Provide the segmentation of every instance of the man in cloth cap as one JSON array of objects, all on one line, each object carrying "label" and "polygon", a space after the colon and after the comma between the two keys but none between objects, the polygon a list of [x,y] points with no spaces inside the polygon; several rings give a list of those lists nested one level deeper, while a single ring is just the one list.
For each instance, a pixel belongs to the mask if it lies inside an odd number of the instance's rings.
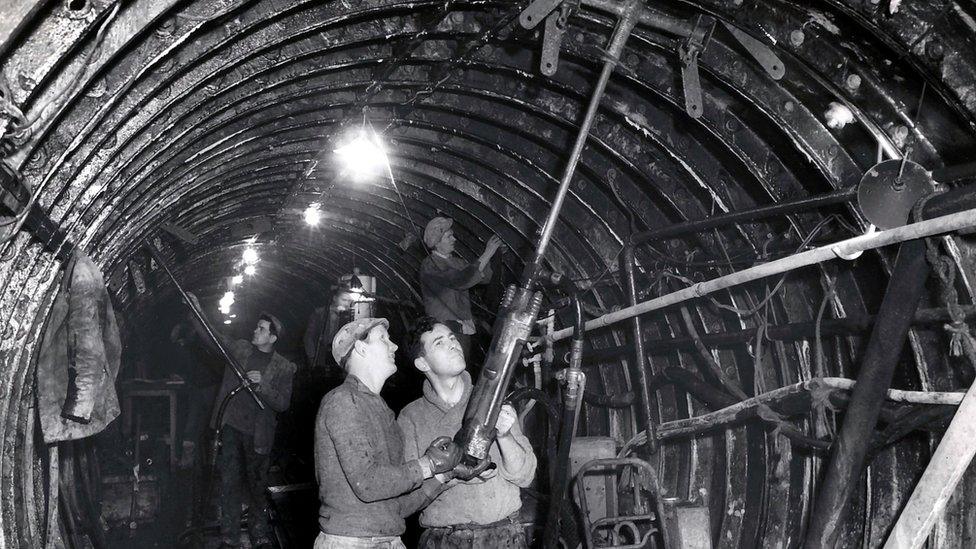
[{"label": "man in cloth cap", "polygon": [[[253,548],[271,549],[271,532],[268,520],[266,490],[271,451],[277,423],[277,415],[289,407],[292,389],[292,379],[298,367],[273,350],[283,331],[282,321],[269,313],[261,313],[250,340],[233,341],[221,336],[230,353],[244,370],[246,378],[266,406],[262,411],[249,395],[240,392],[230,399],[223,416],[219,417],[220,403],[241,383],[229,364],[224,367],[222,383],[217,393],[211,420],[211,428],[221,427],[219,461],[221,494],[220,505],[221,518],[220,522],[221,548],[239,547],[240,543],[241,504],[245,499],[248,504],[248,528]],[[209,339],[202,325],[194,320],[193,325],[203,339]],[[190,299],[199,311],[203,311],[195,295],[189,293]]]},{"label": "man in cloth cap", "polygon": [[397,346],[389,339],[387,319],[361,318],[342,326],[333,338],[332,353],[337,364],[346,371],[346,381],[323,398],[317,416],[315,432],[315,465],[321,503],[319,517],[320,533],[314,545],[315,549],[377,548],[406,549],[399,537],[406,529],[403,519],[431,501],[441,492],[461,458],[461,449],[445,436],[432,441],[416,459],[405,461],[403,436],[392,411],[379,394],[385,382],[396,370],[394,356]]},{"label": "man in cloth cap", "polygon": [[[527,547],[526,533],[517,518],[521,506],[520,489],[529,485],[534,477],[537,461],[527,437],[522,433],[515,411],[511,405],[502,405],[495,427],[496,437],[489,450],[489,457],[498,467],[466,482],[455,482],[425,508],[420,515],[420,523],[425,529],[420,540],[420,549],[521,549]],[[472,390],[472,383],[458,340],[448,327],[432,318],[421,318],[413,332],[410,354],[416,368],[426,377],[422,397],[409,404],[401,411],[398,420],[405,437],[405,453],[408,459],[419,454],[421,448],[441,436],[454,434],[461,428],[464,415]]]},{"label": "man in cloth cap", "polygon": [[456,334],[466,357],[470,348],[471,336],[476,333],[468,290],[476,285],[488,282],[492,274],[489,262],[500,247],[502,242],[497,235],[493,235],[486,244],[483,252],[475,262],[467,262],[454,254],[456,241],[452,228],[453,220],[445,217],[434,217],[426,226],[424,233],[424,242],[431,253],[422,263],[419,276],[426,314],[445,324]]}]

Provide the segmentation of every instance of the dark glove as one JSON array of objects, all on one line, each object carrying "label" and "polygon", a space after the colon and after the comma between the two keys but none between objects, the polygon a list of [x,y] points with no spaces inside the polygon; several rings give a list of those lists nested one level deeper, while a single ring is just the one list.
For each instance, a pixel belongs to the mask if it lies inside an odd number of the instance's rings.
[{"label": "dark glove", "polygon": [[454,478],[466,481],[474,478],[480,475],[486,470],[495,469],[496,465],[487,458],[471,463],[459,462],[453,471]]},{"label": "dark glove", "polygon": [[452,471],[460,461],[461,457],[461,450],[459,446],[452,441],[450,437],[443,436],[434,440],[426,450],[424,456],[429,460],[432,472],[436,474]]}]

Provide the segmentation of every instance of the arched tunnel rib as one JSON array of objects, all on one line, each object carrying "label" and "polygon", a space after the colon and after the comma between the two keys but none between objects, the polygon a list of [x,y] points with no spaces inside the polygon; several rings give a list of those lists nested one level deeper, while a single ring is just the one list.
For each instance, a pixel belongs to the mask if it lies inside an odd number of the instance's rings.
[{"label": "arched tunnel rib", "polygon": [[[540,33],[521,30],[513,16],[528,3],[403,1],[43,2],[12,0],[0,15],[1,154],[36,197],[38,207],[102,268],[126,338],[164,339],[176,310],[176,292],[141,249],[146,240],[158,242],[184,284],[211,306],[224,290],[222,280],[240,272],[242,249],[253,246],[261,256],[257,274],[237,291],[249,311],[278,309],[295,339],[314,308],[328,304],[332,286],[355,266],[377,279],[381,295],[420,306],[417,272],[426,252],[417,241],[427,220],[441,214],[455,219],[461,257],[475,258],[493,233],[511,250],[498,264],[501,280],[516,281],[537,241],[616,21],[612,0],[585,0],[573,13],[560,46],[558,71],[550,78],[539,72]],[[634,29],[614,70],[555,231],[546,266],[582,282],[600,280],[583,297],[593,315],[628,305],[618,259],[633,233],[851,187],[880,160],[906,156],[930,170],[969,161],[976,134],[976,7],[966,1],[900,3],[835,0],[815,5],[784,0],[647,2],[654,12],[684,22],[706,14],[719,22],[699,60],[703,115],[687,115],[679,51],[682,39],[642,22]],[[827,457],[797,448],[758,423],[745,423],[708,436],[665,444],[655,463],[667,496],[708,507],[713,544],[723,547],[800,546]],[[40,546],[44,527],[43,449],[35,439],[33,375],[42,331],[61,278],[61,262],[23,230],[0,247],[0,438],[0,547]],[[807,237],[821,244],[865,230],[869,222],[854,203],[736,224],[636,247],[637,282],[640,295],[651,298],[683,279],[710,278],[797,249]],[[732,312],[703,299],[685,304],[700,335],[872,314],[878,309],[894,255],[882,249],[850,262],[833,262],[791,274],[768,301],[774,281],[729,290],[717,300],[746,310],[767,302],[759,316]],[[855,336],[824,338],[821,367],[815,340],[753,341],[707,352],[748,396],[826,375],[856,378],[864,340]],[[880,545],[928,459],[935,439],[915,434],[875,457],[842,536],[844,544]],[[902,389],[949,391],[967,386],[972,369],[947,353],[946,337],[929,328],[912,329],[893,385]],[[395,186],[385,178],[354,185],[334,164],[331,150],[366,118],[386,142]],[[587,406],[581,423],[584,434],[628,440],[644,425],[637,408],[609,411]],[[631,391],[640,383],[631,357],[604,356],[587,366],[596,387],[609,393]],[[708,408],[679,387],[658,390],[652,412],[662,422],[702,415]],[[726,28],[725,22],[767,45],[784,63],[785,77],[774,81]],[[644,317],[648,341],[690,337],[688,326],[676,308]],[[687,350],[647,350],[652,374],[676,367],[697,372],[703,356]],[[950,248],[961,274],[962,300],[972,302],[973,251],[964,237]],[[951,512],[938,527],[929,545],[950,548],[971,520]],[[589,337],[593,349],[627,347],[628,329],[622,324]],[[824,113],[835,102],[853,115],[845,127],[831,127]],[[159,228],[167,221],[196,234],[196,244],[181,242]],[[318,228],[305,227],[301,214],[313,202],[324,216]],[[811,433],[831,427],[810,414],[801,425]],[[922,306],[943,307],[938,294],[929,292]],[[149,281],[145,294],[136,287],[134,268]],[[486,321],[496,304],[478,299]],[[968,488],[953,505],[972,506]],[[556,324],[563,328],[571,319],[560,310]]]}]

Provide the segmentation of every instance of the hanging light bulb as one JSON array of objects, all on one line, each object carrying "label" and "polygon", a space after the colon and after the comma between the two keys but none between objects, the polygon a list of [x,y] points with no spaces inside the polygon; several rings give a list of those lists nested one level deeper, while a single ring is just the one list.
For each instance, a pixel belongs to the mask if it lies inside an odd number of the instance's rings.
[{"label": "hanging light bulb", "polygon": [[313,203],[307,207],[304,213],[304,220],[307,225],[314,227],[318,225],[321,219],[321,213],[318,203]]},{"label": "hanging light bulb", "polygon": [[244,270],[244,274],[250,276],[252,276],[256,274],[256,267],[253,265],[247,265]]},{"label": "hanging light bulb", "polygon": [[236,285],[239,284],[243,282],[243,276],[241,275],[236,275],[231,278],[232,284]]},{"label": "hanging light bulb", "polygon": [[222,297],[219,302],[219,309],[222,313],[226,315],[230,313],[230,308],[234,303],[235,299],[235,295],[233,291],[227,291]]},{"label": "hanging light bulb", "polygon": [[387,164],[386,154],[376,135],[364,126],[353,133],[350,138],[337,148],[334,151],[345,170],[352,175],[355,180],[360,181],[381,172]]},{"label": "hanging light bulb", "polygon": [[244,263],[248,265],[252,265],[258,261],[258,255],[257,251],[253,248],[246,248],[243,253],[243,259]]}]

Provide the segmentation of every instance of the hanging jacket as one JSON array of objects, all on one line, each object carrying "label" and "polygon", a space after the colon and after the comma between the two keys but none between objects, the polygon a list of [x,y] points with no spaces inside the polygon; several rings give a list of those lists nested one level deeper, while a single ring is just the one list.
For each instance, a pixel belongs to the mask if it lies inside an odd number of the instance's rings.
[{"label": "hanging jacket", "polygon": [[80,439],[102,431],[120,413],[115,381],[120,366],[121,346],[117,323],[100,270],[84,253],[77,251],[66,267],[64,277],[48,318],[43,337],[36,370],[37,399],[42,432],[45,442]]}]

